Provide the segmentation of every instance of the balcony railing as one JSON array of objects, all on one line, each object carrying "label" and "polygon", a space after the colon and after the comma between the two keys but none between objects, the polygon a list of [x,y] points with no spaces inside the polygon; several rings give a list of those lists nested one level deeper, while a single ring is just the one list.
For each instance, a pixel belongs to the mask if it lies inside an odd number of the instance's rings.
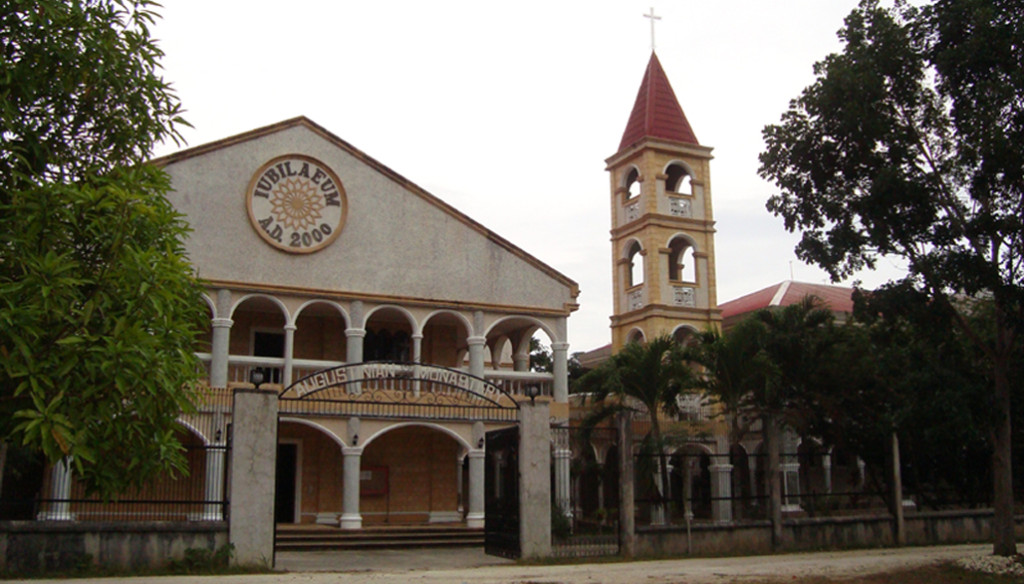
[{"label": "balcony railing", "polygon": [[[230,355],[228,361],[228,385],[248,383],[250,371],[259,368],[264,369],[267,389],[283,389],[283,374],[285,363],[284,358],[261,357],[238,355]],[[540,396],[553,396],[553,375],[549,373],[523,372],[501,369],[503,370],[485,370],[483,377],[511,395],[529,395],[528,388],[535,385],[540,387]],[[344,362],[304,359],[292,359],[292,381],[297,380],[318,371],[344,365]],[[204,365],[207,378],[212,357],[209,353],[197,353],[198,357]],[[468,372],[468,368],[458,368]]]}]

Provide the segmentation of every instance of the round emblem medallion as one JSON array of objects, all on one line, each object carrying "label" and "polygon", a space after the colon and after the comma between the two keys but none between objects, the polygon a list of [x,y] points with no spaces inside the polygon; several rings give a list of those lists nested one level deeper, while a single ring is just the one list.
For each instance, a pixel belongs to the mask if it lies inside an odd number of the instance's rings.
[{"label": "round emblem medallion", "polygon": [[272,246],[290,253],[312,253],[330,244],[340,233],[344,225],[347,209],[347,200],[341,181],[333,171],[320,161],[304,155],[292,154],[275,158],[264,164],[253,176],[246,192],[246,203],[252,226],[261,237]]}]

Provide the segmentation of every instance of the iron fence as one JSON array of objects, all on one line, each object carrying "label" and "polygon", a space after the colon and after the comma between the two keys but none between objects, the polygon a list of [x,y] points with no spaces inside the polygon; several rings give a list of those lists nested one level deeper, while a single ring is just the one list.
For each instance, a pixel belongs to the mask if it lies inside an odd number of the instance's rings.
[{"label": "iron fence", "polygon": [[552,429],[553,455],[552,554],[556,557],[591,557],[617,555],[619,551],[618,506],[618,434],[612,427],[585,428],[554,425]]},{"label": "iron fence", "polygon": [[[634,456],[637,525],[680,525],[698,523],[731,523],[770,519],[770,506],[767,484],[767,456],[763,454],[711,454],[708,447],[692,445],[665,456],[641,451]],[[826,517],[889,514],[891,509],[891,494],[878,470],[856,462],[852,470],[841,464],[810,464],[809,457],[829,462],[829,452],[780,453],[779,483],[783,516],[789,517]],[[905,509],[913,509],[913,504],[905,504]]]},{"label": "iron fence", "polygon": [[105,497],[89,493],[84,485],[74,477],[74,464],[67,460],[44,466],[36,454],[34,460],[19,463],[21,468],[5,468],[3,497],[0,501],[0,520],[84,521],[226,521],[229,513],[228,490],[228,472],[230,453],[229,413],[222,408],[207,407],[181,419],[177,436],[183,448],[186,465],[185,472],[167,472],[156,477],[143,486]]}]

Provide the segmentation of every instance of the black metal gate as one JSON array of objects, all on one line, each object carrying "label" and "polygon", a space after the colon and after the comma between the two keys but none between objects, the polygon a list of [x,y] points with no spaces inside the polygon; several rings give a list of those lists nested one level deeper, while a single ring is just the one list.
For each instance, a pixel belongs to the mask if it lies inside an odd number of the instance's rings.
[{"label": "black metal gate", "polygon": [[519,448],[519,429],[517,425],[504,429],[487,432],[486,437],[485,482],[485,553],[492,555],[515,559],[521,557],[520,528],[519,470],[518,462]]}]

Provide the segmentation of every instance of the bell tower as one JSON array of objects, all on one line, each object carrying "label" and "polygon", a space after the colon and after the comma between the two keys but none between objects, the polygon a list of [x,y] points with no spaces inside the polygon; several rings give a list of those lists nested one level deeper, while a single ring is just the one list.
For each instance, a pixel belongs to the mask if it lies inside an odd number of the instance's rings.
[{"label": "bell tower", "polygon": [[653,51],[617,153],[606,160],[611,182],[611,233],[613,266],[614,306],[611,320],[613,353],[632,340],[648,340],[664,334],[674,334],[680,339],[689,331],[701,331],[720,326],[721,316],[717,306],[714,251],[714,232],[709,169],[712,148],[699,145],[656,55]]}]

